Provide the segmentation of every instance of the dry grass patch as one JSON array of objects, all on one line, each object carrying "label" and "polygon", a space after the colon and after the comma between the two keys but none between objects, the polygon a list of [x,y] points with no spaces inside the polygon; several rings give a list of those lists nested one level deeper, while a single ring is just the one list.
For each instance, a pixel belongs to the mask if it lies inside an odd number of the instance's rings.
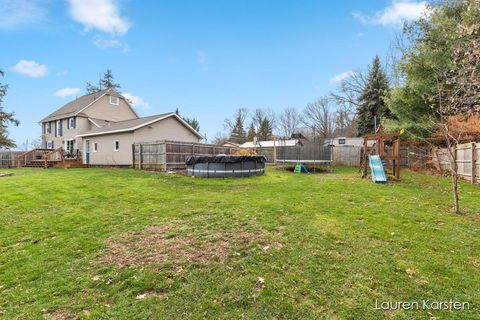
[{"label": "dry grass patch", "polygon": [[[150,226],[138,232],[120,234],[109,239],[101,259],[103,263],[123,268],[136,268],[148,265],[157,265],[166,264],[179,265],[187,263],[195,263],[208,264],[214,262],[224,263],[229,256],[238,256],[243,249],[254,246],[264,247],[269,245],[266,234],[255,221],[244,221],[227,225],[217,218],[199,216],[180,220],[175,220],[162,224]],[[271,248],[280,248],[277,242]]]}]

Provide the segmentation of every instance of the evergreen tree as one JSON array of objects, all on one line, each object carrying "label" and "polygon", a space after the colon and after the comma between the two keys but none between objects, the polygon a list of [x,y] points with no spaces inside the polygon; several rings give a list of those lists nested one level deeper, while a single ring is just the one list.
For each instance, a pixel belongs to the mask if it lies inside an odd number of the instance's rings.
[{"label": "evergreen tree", "polygon": [[121,88],[121,84],[115,83],[113,73],[110,69],[108,69],[103,73],[103,77],[99,80],[99,82],[98,86],[95,85],[89,82],[86,83],[86,90],[88,94],[89,94],[101,91],[104,89],[110,89],[110,88],[116,91],[117,91]]},{"label": "evergreen tree", "polygon": [[182,117],[185,122],[186,122],[194,129],[199,132],[200,131],[200,127],[199,122],[197,119],[193,118],[184,118]]},{"label": "evergreen tree", "polygon": [[237,114],[235,118],[234,124],[231,133],[230,137],[230,141],[235,142],[233,143],[241,144],[245,142],[246,140],[246,133],[244,127],[243,119],[241,114]]},{"label": "evergreen tree", "polygon": [[359,106],[357,110],[357,117],[358,121],[357,126],[357,135],[362,136],[368,133],[375,133],[375,124],[378,129],[381,118],[392,118],[392,115],[385,103],[385,97],[389,90],[389,86],[386,74],[382,68],[380,60],[378,56],[376,56],[369,71],[367,83],[362,93],[359,98]]},{"label": "evergreen tree", "polygon": [[[0,83],[0,149],[5,148],[12,148],[16,146],[13,140],[8,138],[8,133],[7,128],[9,124],[14,124],[12,125],[19,126],[19,121],[14,118],[14,113],[8,113],[3,111],[3,105],[2,107],[3,98],[7,92],[8,86]],[[3,71],[0,70],[0,77],[4,75]]]},{"label": "evergreen tree", "polygon": [[247,141],[253,141],[255,136],[256,136],[256,132],[253,121],[252,121],[249,127],[247,134]]},{"label": "evergreen tree", "polygon": [[261,141],[264,141],[271,140],[273,133],[272,134],[273,129],[271,124],[269,120],[266,117],[261,120],[260,125],[258,132],[258,136]]},{"label": "evergreen tree", "polygon": [[200,127],[199,122],[197,119],[193,118],[182,117],[179,111],[179,108],[176,108],[175,113],[191,126],[194,129],[199,132],[200,131]]}]

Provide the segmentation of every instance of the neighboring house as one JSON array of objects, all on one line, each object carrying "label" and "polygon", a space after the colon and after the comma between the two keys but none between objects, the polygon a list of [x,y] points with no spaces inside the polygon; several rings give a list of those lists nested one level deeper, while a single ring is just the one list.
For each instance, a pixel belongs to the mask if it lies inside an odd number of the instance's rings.
[{"label": "neighboring house", "polygon": [[254,142],[245,142],[238,147],[243,148],[261,148],[280,147],[290,147],[301,146],[302,144],[301,140],[299,139],[295,139],[285,140],[280,139],[276,140],[262,141],[257,141],[255,146]]},{"label": "neighboring house", "polygon": [[330,145],[337,147],[347,146],[350,147],[354,146],[363,147],[364,139],[361,137],[334,137],[336,138],[327,139],[326,142]]},{"label": "neighboring house", "polygon": [[200,134],[174,112],[145,117],[139,117],[125,97],[111,89],[107,89],[99,92],[82,96],[68,103],[45,118],[41,120],[42,130],[42,146],[51,150],[62,146],[68,154],[80,150],[83,156],[83,163],[95,165],[132,165],[132,143],[165,140],[172,140],[198,143],[202,138]]},{"label": "neighboring house", "polygon": [[225,142],[221,145],[224,147],[229,147],[238,148],[240,145],[236,143],[228,141]]}]

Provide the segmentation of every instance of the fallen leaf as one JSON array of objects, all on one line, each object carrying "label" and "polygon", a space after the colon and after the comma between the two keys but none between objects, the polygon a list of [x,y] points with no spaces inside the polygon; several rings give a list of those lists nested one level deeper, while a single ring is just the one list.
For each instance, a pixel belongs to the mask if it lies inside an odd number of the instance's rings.
[{"label": "fallen leaf", "polygon": [[259,283],[263,284],[265,281],[266,280],[262,277],[258,277],[257,280]]},{"label": "fallen leaf", "polygon": [[91,278],[93,281],[99,281],[100,280],[100,276],[96,275]]},{"label": "fallen leaf", "polygon": [[415,269],[411,269],[409,268],[405,270],[408,275],[412,276],[416,275],[416,271]]},{"label": "fallen leaf", "polygon": [[136,299],[141,300],[145,299],[147,296],[146,294],[140,294],[136,296]]}]

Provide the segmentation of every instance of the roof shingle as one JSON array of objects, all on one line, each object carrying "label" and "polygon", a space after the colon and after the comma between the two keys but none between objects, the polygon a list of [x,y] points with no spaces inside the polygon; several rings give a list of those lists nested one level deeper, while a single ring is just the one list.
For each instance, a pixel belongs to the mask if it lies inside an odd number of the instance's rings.
[{"label": "roof shingle", "polygon": [[41,122],[58,120],[59,119],[68,117],[76,115],[78,112],[90,104],[104,95],[108,90],[110,95],[116,96],[123,99],[122,95],[110,89],[106,89],[101,91],[90,94],[85,95],[78,98],[66,104],[57,110],[41,120]]}]

